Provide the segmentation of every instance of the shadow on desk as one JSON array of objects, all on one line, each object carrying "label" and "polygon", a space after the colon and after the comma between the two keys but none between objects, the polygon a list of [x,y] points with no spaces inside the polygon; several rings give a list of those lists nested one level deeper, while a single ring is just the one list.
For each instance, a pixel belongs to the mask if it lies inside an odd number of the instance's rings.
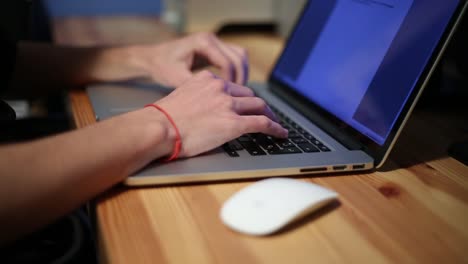
[{"label": "shadow on desk", "polygon": [[424,163],[448,157],[448,149],[454,142],[468,139],[468,109],[466,102],[467,98],[466,95],[458,98],[442,99],[436,103],[432,102],[428,103],[422,102],[417,106],[397,141],[389,157],[393,162],[388,162],[379,170],[384,171],[396,170],[399,167],[404,168],[408,168],[418,164]]},{"label": "shadow on desk", "polygon": [[339,200],[335,200],[329,204],[319,210],[307,215],[301,219],[292,223],[288,225],[284,228],[279,231],[268,236],[266,237],[277,236],[282,235],[288,233],[297,229],[311,222],[315,221],[321,217],[340,207],[341,206],[341,202]]}]

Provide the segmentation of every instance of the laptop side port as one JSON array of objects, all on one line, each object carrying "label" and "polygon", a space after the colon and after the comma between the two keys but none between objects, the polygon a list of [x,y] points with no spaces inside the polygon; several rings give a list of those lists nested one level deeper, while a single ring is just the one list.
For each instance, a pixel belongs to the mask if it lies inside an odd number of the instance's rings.
[{"label": "laptop side port", "polygon": [[303,173],[318,172],[328,171],[326,167],[318,167],[316,168],[306,168],[300,169],[300,172]]},{"label": "laptop side port", "polygon": [[365,164],[356,164],[351,167],[355,170],[360,169],[364,169],[365,168]]},{"label": "laptop side port", "polygon": [[345,165],[339,165],[337,166],[333,166],[333,170],[337,171],[344,170],[348,167]]}]

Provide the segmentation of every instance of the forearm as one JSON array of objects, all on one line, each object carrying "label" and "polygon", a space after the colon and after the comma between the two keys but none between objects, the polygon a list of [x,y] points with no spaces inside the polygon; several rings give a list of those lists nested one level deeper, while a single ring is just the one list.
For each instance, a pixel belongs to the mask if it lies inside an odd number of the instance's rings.
[{"label": "forearm", "polygon": [[11,84],[11,90],[9,94],[33,96],[44,94],[51,91],[80,86],[90,83],[108,81],[117,81],[141,77],[145,77],[145,73],[134,63],[131,46],[119,47],[88,47],[54,46],[47,44],[22,42],[18,44],[18,48],[15,69]]},{"label": "forearm", "polygon": [[43,225],[72,210],[113,185],[121,181],[130,174],[156,158],[169,154],[173,143],[173,139],[164,116],[155,111],[147,108],[125,115],[73,132],[29,143],[0,147],[0,232],[2,240],[7,240]]}]

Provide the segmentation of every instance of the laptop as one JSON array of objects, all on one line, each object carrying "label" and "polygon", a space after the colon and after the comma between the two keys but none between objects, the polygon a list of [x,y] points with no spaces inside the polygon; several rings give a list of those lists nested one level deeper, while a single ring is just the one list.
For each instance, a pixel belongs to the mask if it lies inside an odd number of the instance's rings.
[{"label": "laptop", "polygon": [[[248,85],[270,105],[286,128],[290,131],[288,139],[277,139],[261,134],[247,134],[207,153],[192,158],[182,159],[167,163],[155,161],[125,180],[125,184],[130,186],[153,185],[263,177],[320,174],[336,172],[364,171],[379,168],[383,164],[421,94],[467,6],[467,0],[311,0],[304,7],[293,30],[266,83],[253,83]],[[172,90],[155,84],[129,82],[100,84],[87,87],[87,92],[98,120],[103,120],[122,113],[137,109],[168,94]]]}]

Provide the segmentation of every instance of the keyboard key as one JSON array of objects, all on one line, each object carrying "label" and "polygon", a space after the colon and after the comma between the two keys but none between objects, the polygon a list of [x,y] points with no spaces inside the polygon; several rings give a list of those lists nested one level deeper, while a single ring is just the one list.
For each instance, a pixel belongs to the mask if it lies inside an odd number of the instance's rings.
[{"label": "keyboard key", "polygon": [[290,140],[297,144],[304,143],[308,143],[308,141],[302,137],[296,137],[298,138],[293,138]]},{"label": "keyboard key", "polygon": [[248,142],[241,142],[241,144],[246,150],[251,149],[256,149],[260,147],[255,143],[256,142],[250,141]]},{"label": "keyboard key", "polygon": [[282,148],[293,147],[294,145],[293,143],[288,140],[284,140],[280,142],[277,142],[278,145]]},{"label": "keyboard key", "polygon": [[269,145],[265,145],[261,147],[267,151],[276,150],[280,148],[275,144],[271,144]]},{"label": "keyboard key", "polygon": [[234,150],[230,147],[228,143],[225,143],[222,147],[227,154],[231,157],[239,157],[239,154]]},{"label": "keyboard key", "polygon": [[311,141],[317,139],[315,137],[310,134],[306,132],[302,134],[304,135],[303,136],[307,139]]},{"label": "keyboard key", "polygon": [[288,138],[296,138],[301,137],[303,136],[296,131],[292,130],[292,131],[290,130],[288,134]]},{"label": "keyboard key", "polygon": [[234,150],[240,150],[244,149],[240,143],[236,140],[233,140],[227,143],[230,148]]},{"label": "keyboard key", "polygon": [[238,153],[236,151],[232,150],[229,151],[225,150],[226,153],[231,157],[240,157]]},{"label": "keyboard key", "polygon": [[316,139],[311,140],[312,143],[317,146],[319,145],[323,145],[321,142]]},{"label": "keyboard key", "polygon": [[273,141],[267,136],[263,134],[252,134],[251,136],[253,141],[260,145],[266,145],[273,144]]},{"label": "keyboard key", "polygon": [[291,126],[295,129],[300,129],[301,127],[296,123],[292,121],[291,122]]},{"label": "keyboard key", "polygon": [[298,148],[294,146],[295,147],[291,147],[280,149],[269,151],[268,152],[269,154],[274,155],[283,154],[287,154],[302,153],[302,151]]},{"label": "keyboard key", "polygon": [[294,147],[294,144],[292,142],[288,141],[286,142],[286,141],[279,144],[281,146],[279,147],[285,148]]},{"label": "keyboard key", "polygon": [[324,152],[328,152],[331,150],[329,148],[322,144],[316,146],[322,151]]},{"label": "keyboard key", "polygon": [[252,140],[248,135],[244,135],[242,136],[241,136],[238,138],[237,139],[240,143],[247,142],[252,142]]},{"label": "keyboard key", "polygon": [[298,147],[304,151],[304,152],[308,153],[315,152],[319,152],[319,149],[313,145],[309,143],[300,143],[302,144],[298,144]]},{"label": "keyboard key", "polygon": [[302,151],[298,148],[294,146],[295,147],[289,147],[282,150],[284,150],[288,151],[290,153],[302,153]]},{"label": "keyboard key", "polygon": [[307,133],[306,132],[302,127],[298,127],[300,128],[297,128],[297,131],[301,134]]},{"label": "keyboard key", "polygon": [[266,155],[266,151],[265,153],[262,149],[258,148],[252,149],[254,148],[249,148],[251,149],[246,149],[250,155],[255,156]]},{"label": "keyboard key", "polygon": [[264,149],[268,151],[268,150],[272,150],[277,149],[279,148],[270,137],[269,138],[268,136],[261,134],[254,136],[254,142]]}]

